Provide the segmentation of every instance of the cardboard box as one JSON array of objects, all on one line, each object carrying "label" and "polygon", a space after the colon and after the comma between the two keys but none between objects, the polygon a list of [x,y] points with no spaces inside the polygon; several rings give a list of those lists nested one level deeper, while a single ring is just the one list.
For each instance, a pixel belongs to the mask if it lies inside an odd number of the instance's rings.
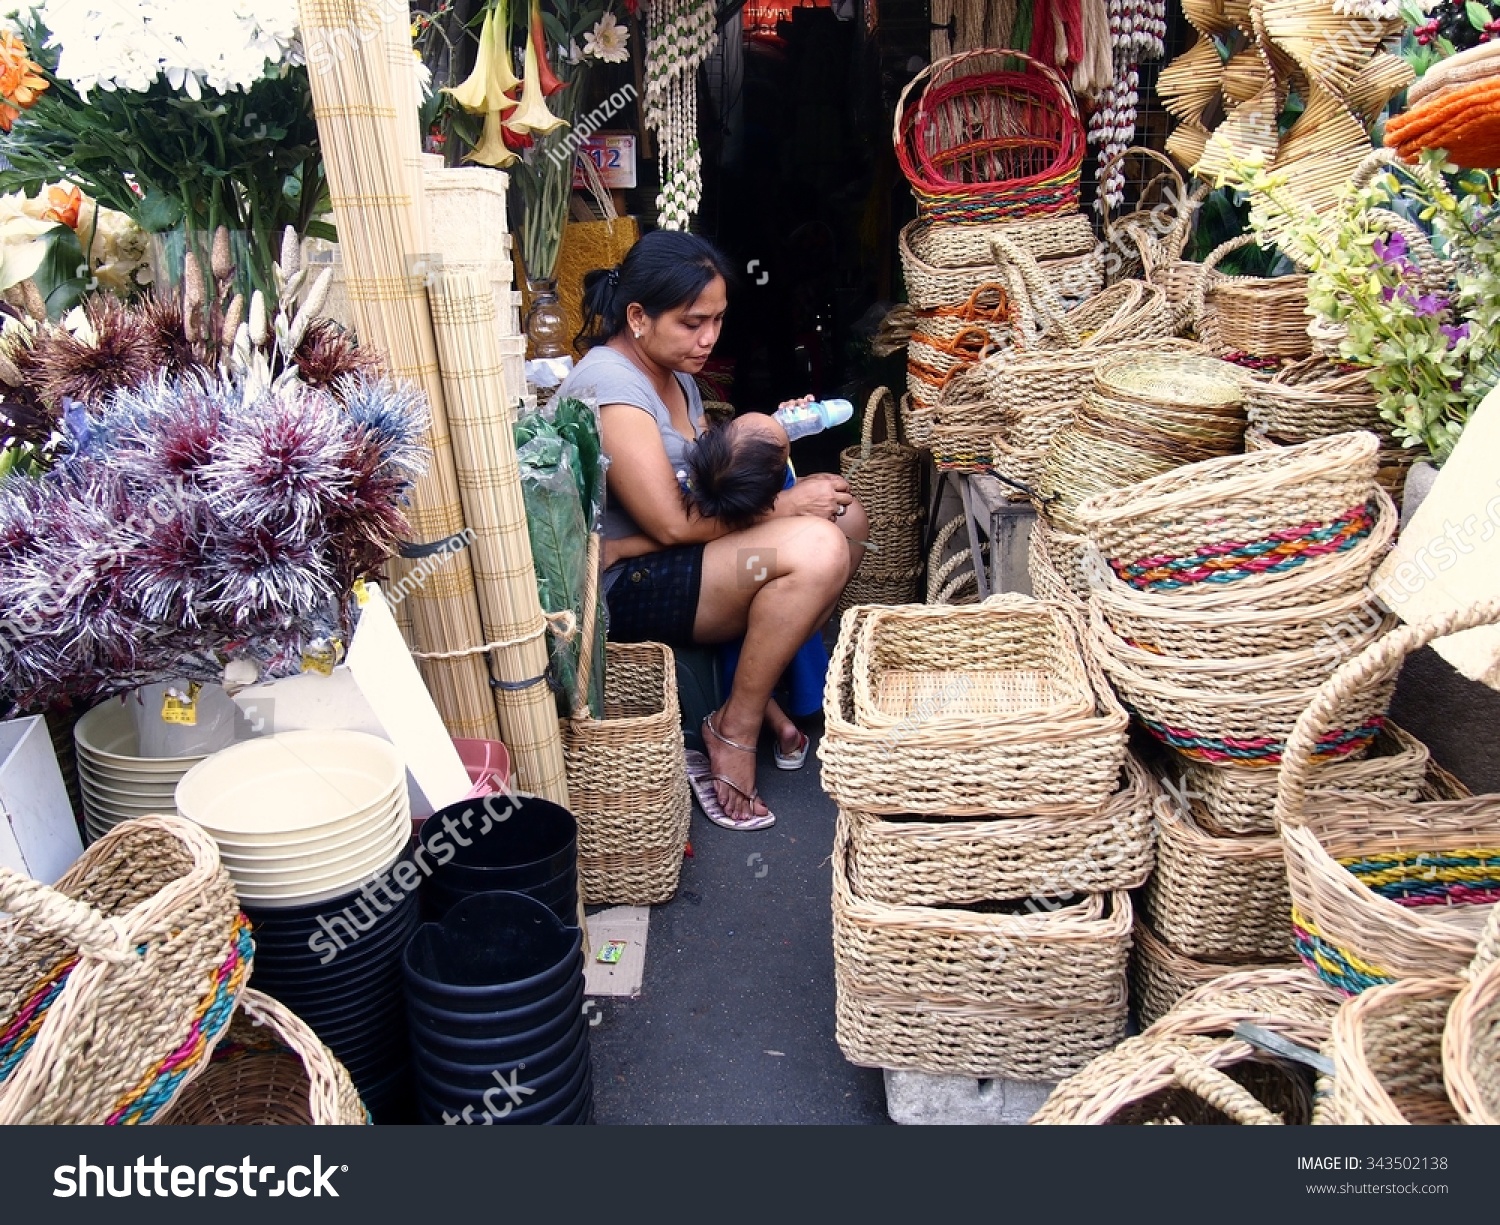
[{"label": "cardboard box", "polygon": [[51,886],[82,855],[83,845],[46,724],[40,715],[0,723],[0,864]]}]

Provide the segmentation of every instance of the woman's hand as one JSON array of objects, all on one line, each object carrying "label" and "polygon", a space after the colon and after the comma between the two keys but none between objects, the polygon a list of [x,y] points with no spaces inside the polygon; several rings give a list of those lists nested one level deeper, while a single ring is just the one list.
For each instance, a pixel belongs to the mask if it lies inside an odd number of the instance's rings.
[{"label": "woman's hand", "polygon": [[855,500],[846,479],[834,474],[818,473],[799,479],[792,488],[784,491],[777,498],[773,514],[777,516],[810,515],[835,521],[844,513],[844,509]]}]

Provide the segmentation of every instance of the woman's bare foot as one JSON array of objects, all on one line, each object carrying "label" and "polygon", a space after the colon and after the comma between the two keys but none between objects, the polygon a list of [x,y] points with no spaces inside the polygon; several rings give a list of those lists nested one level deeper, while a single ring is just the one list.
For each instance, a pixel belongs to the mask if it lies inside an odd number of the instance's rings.
[{"label": "woman's bare foot", "polygon": [[800,730],[774,699],[767,702],[765,716],[766,726],[771,733],[781,754],[789,756],[797,751],[802,743],[802,734]]},{"label": "woman's bare foot", "polygon": [[731,781],[733,786],[721,781],[715,781],[716,794],[726,816],[735,821],[764,816],[770,811],[759,798],[755,783],[756,751],[754,743],[759,730],[758,724],[747,729],[728,722],[725,718],[727,707],[706,717],[703,725],[705,746],[714,772]]}]

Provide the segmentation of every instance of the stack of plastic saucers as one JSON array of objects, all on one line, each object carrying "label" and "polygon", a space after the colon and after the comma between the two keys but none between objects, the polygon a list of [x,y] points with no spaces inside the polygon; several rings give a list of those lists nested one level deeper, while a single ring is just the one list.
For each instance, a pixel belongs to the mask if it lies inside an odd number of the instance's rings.
[{"label": "stack of plastic saucers", "polygon": [[177,788],[177,810],[212,834],[253,926],[257,949],[253,983],[300,1015],[344,1063],[373,1114],[378,1118],[386,1101],[399,1097],[409,1058],[401,990],[400,952],[418,922],[417,869],[394,870],[412,835],[404,762],[388,741],[362,733],[298,731],[238,743],[189,770]]},{"label": "stack of plastic saucers", "polygon": [[540,797],[517,798],[497,795],[477,800],[465,800],[438,811],[424,823],[420,838],[432,871],[422,890],[424,918],[440,921],[461,899],[476,894],[500,891],[523,893],[543,903],[566,924],[577,925],[577,820],[568,809]]},{"label": "stack of plastic saucers", "polygon": [[428,1123],[509,1124],[587,1124],[594,1116],[587,1018],[583,1011],[583,956],[579,930],[562,923],[544,904],[519,893],[499,892],[472,895],[455,904],[442,922],[422,925],[405,948],[404,967],[420,1121]]},{"label": "stack of plastic saucers", "polygon": [[125,703],[112,699],[88,711],[77,723],[74,733],[80,788],[87,833],[92,843],[118,823],[138,816],[175,813],[175,793],[178,782],[205,756],[145,757],[139,754],[139,736],[130,709]]}]

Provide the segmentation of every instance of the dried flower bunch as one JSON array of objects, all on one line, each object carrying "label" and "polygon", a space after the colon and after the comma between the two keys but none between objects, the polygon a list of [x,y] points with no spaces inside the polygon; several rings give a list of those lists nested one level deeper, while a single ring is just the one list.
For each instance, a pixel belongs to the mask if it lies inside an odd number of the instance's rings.
[{"label": "dried flower bunch", "polygon": [[270,677],[294,674],[349,632],[349,593],[355,580],[376,571],[405,531],[403,508],[411,483],[424,468],[425,407],[418,391],[369,375],[347,375],[329,388],[282,380],[247,396],[246,377],[161,371],[155,378],[107,394],[87,411],[67,398],[55,464],[41,476],[0,478],[0,715],[67,701],[87,702],[168,677],[217,680],[232,660]]}]

